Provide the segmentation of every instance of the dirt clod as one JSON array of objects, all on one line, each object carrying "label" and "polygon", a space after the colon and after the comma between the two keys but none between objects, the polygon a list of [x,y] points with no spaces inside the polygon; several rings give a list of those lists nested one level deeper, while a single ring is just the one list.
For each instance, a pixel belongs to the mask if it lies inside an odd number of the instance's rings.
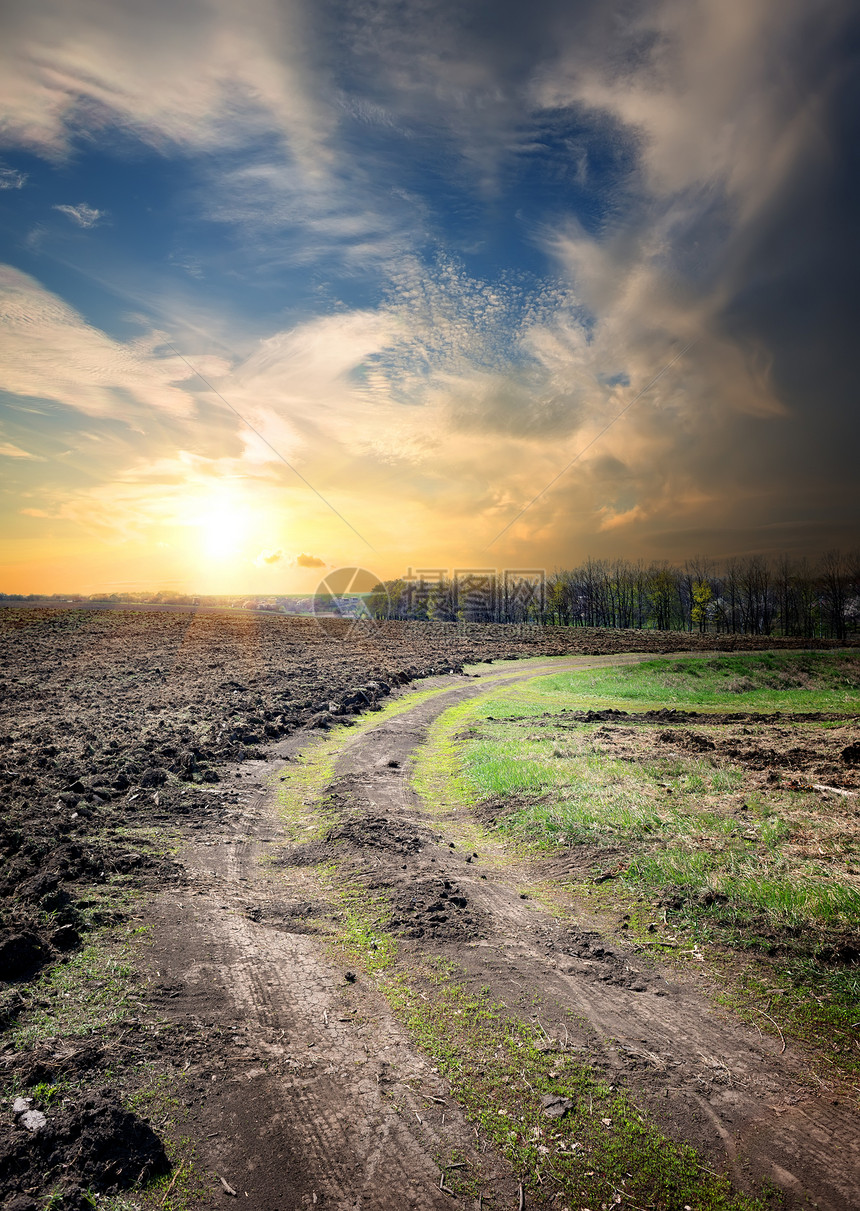
[{"label": "dirt clod", "polygon": [[81,1201],[83,1190],[112,1194],[167,1171],[169,1164],[162,1144],[148,1123],[126,1110],[113,1093],[98,1093],[76,1106],[28,1110],[16,1117],[13,1124],[0,1129],[0,1185],[11,1195],[18,1197],[31,1196],[36,1189],[46,1194],[57,1188],[64,1201],[56,1205],[89,1207],[91,1203]]},{"label": "dirt clod", "polygon": [[541,1098],[542,1108],[542,1114],[546,1117],[555,1119],[560,1118],[574,1108],[576,1104],[572,1099],[556,1095],[547,1094]]}]

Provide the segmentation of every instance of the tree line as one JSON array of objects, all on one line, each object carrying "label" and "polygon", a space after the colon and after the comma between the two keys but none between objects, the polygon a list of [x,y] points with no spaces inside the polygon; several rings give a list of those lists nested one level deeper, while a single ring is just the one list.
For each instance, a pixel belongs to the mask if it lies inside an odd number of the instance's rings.
[{"label": "tree line", "polygon": [[694,559],[681,567],[620,560],[587,559],[580,567],[546,574],[531,572],[473,572],[423,579],[419,576],[382,582],[366,601],[371,614],[379,618],[640,629],[771,635],[842,640],[857,633],[860,622],[860,552],[847,555],[835,550],[824,553],[817,562],[786,557],[770,560],[761,556],[733,559],[717,570],[708,560]]}]

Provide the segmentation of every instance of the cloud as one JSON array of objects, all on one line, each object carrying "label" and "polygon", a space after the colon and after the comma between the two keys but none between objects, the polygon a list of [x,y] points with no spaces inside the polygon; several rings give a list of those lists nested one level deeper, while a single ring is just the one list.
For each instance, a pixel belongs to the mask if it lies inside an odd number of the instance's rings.
[{"label": "cloud", "polygon": [[[391,449],[406,457],[410,449],[426,455],[448,431],[466,434],[488,433],[537,440],[577,429],[586,397],[597,394],[586,350],[587,337],[577,299],[559,282],[540,282],[526,274],[512,275],[509,280],[482,280],[467,273],[461,261],[443,254],[430,266],[413,257],[403,259],[394,273],[383,311],[389,315],[389,341],[363,368],[364,389],[377,406],[400,402],[408,406],[393,422]],[[414,420],[412,440],[404,443],[404,427]],[[385,449],[384,432],[375,437],[375,449]],[[423,415],[416,416],[415,404],[423,404]]]},{"label": "cloud", "polygon": [[251,354],[235,367],[227,381],[216,383],[232,405],[269,443],[267,447],[249,430],[238,430],[251,462],[279,464],[281,458],[294,465],[300,462],[315,488],[318,474],[326,484],[339,481],[339,470],[354,457],[354,440],[368,426],[370,410],[356,372],[391,340],[395,323],[384,313],[359,310],[332,316],[319,317],[261,340]]},{"label": "cloud", "polygon": [[302,553],[294,560],[295,566],[307,568],[321,568],[327,566],[325,560],[309,554]]},{"label": "cloud", "polygon": [[192,5],[155,0],[145,6],[120,3],[106,7],[97,0],[82,0],[71,7],[60,0],[10,0],[5,16],[17,35],[6,39],[0,54],[0,108],[5,112],[5,139],[58,159],[67,155],[81,133],[98,132],[101,138],[131,136],[159,148],[180,147],[211,150],[239,146],[274,131],[289,143],[311,172],[322,163],[333,104],[326,100],[328,82],[301,2],[273,6],[264,0],[248,0],[241,13],[214,0]]},{"label": "cloud", "polygon": [[262,550],[254,560],[255,566],[262,567],[274,565],[282,561],[285,553],[281,549],[276,550]]},{"label": "cloud", "polygon": [[[362,533],[369,515],[374,543],[380,527],[388,535],[457,523],[472,542],[487,541],[578,452],[587,446],[690,339],[698,339],[696,358],[686,356],[608,433],[518,526],[520,536],[570,532],[572,515],[601,532],[629,530],[671,510],[679,499],[701,509],[715,479],[725,486],[726,468],[706,467],[700,452],[730,443],[731,416],[775,417],[783,411],[769,384],[766,358],[714,331],[711,306],[666,280],[659,241],[644,241],[626,277],[622,241],[600,245],[575,229],[556,234],[551,247],[570,285],[538,285],[526,278],[501,284],[474,279],[452,257],[442,258],[431,269],[407,259],[378,310],[345,312],[308,321],[264,340],[221,386],[229,399],[342,513],[344,484],[361,503],[344,513]],[[247,434],[247,464],[275,464],[275,456]]]},{"label": "cloud", "polygon": [[[844,444],[827,449],[827,426],[857,435],[852,385],[853,345],[846,323],[856,288],[856,262],[844,254],[853,236],[851,157],[857,136],[858,91],[841,48],[851,40],[852,6],[836,2],[823,14],[795,1],[728,7],[717,0],[662,1],[642,6],[609,43],[599,23],[565,40],[533,80],[533,98],[553,114],[588,112],[635,142],[633,169],[615,211],[595,234],[568,219],[544,227],[543,244],[563,265],[569,281],[591,313],[588,348],[596,361],[613,355],[634,386],[648,381],[683,343],[696,342],[671,373],[600,444],[611,446],[626,438],[633,463],[650,456],[651,475],[641,462],[636,500],[599,514],[620,530],[670,515],[675,499],[704,511],[690,485],[706,486],[711,508],[722,516],[743,499],[750,518],[791,509],[826,466],[836,482],[848,471]],[[731,502],[716,490],[721,474],[732,482]],[[660,482],[674,484],[674,494],[660,494]]]},{"label": "cloud", "polygon": [[[683,347],[690,346],[674,374],[644,401],[647,409],[656,398],[676,409],[695,410],[701,422],[709,418],[716,407],[771,418],[785,414],[785,406],[774,389],[767,350],[750,333],[745,337],[727,333],[721,317],[725,299],[721,290],[699,290],[671,265],[665,241],[655,229],[632,246],[627,236],[597,242],[573,226],[549,239],[547,246],[564,266],[579,295],[594,317],[588,331],[587,358],[594,370],[621,384],[626,381],[631,385],[627,398],[662,371]],[[686,399],[669,400],[666,388],[683,374]]]},{"label": "cloud", "polygon": [[[139,424],[141,414],[151,417],[153,410],[177,417],[189,417],[196,406],[192,395],[175,384],[191,378],[191,371],[175,355],[159,352],[163,337],[154,331],[127,342],[118,341],[85,321],[78,312],[27,274],[0,264],[0,372],[5,390],[16,395],[52,400],[89,416],[132,419]],[[224,368],[223,358],[212,364]]]},{"label": "cloud", "polygon": [[4,457],[37,461],[44,461],[41,457],[25,450],[13,444],[0,442],[0,457]]},{"label": "cloud", "polygon": [[24,186],[28,178],[28,174],[7,166],[0,160],[0,190],[19,190]]},{"label": "cloud", "polygon": [[514,3],[463,6],[452,0],[408,4],[408,20],[392,19],[390,7],[378,0],[337,11],[337,39],[353,94],[344,104],[365,120],[396,127],[409,139],[420,142],[422,157],[447,180],[468,181],[469,190],[489,197],[498,190],[505,172],[535,144],[535,130],[526,93],[533,68],[557,46],[558,25],[579,28],[593,4],[579,2],[575,11],[561,0],[545,0],[538,14]]},{"label": "cloud", "polygon": [[91,207],[87,203],[81,202],[76,206],[65,204],[54,205],[53,209],[64,214],[80,227],[85,228],[92,228],[105,218],[108,212]]},{"label": "cloud", "polygon": [[236,488],[243,484],[245,469],[241,457],[208,457],[183,449],[176,450],[170,442],[164,442],[155,457],[144,454],[107,467],[94,458],[88,462],[89,479],[71,494],[62,484],[54,483],[42,493],[49,517],[73,522],[89,534],[131,540],[150,539],[159,527],[191,531],[211,524],[212,516],[242,514],[243,526],[250,521],[249,504]]},{"label": "cloud", "polygon": [[804,141],[822,138],[813,118],[823,91],[831,86],[827,74],[840,71],[832,46],[845,31],[851,5],[836,1],[825,14],[814,12],[801,0],[763,0],[756,4],[727,6],[719,0],[662,0],[640,6],[608,39],[603,22],[569,30],[553,57],[536,73],[532,83],[532,99],[550,111],[580,106],[600,113],[636,136],[643,183],[654,196],[678,195],[691,190],[719,188],[739,201],[745,216],[779,187]]},{"label": "cloud", "polygon": [[358,165],[350,164],[346,172],[338,172],[333,164],[313,176],[301,173],[300,166],[290,155],[267,148],[263,154],[247,156],[236,167],[218,163],[212,178],[200,189],[199,204],[208,219],[238,227],[247,243],[269,270],[276,265],[306,266],[329,260],[350,274],[393,263],[412,241],[409,228],[415,224],[414,207],[387,195]]},{"label": "cloud", "polygon": [[[757,525],[805,500],[820,515],[830,468],[853,458],[853,225],[855,114],[846,65],[850,6],[841,0],[815,11],[805,1],[627,0],[547,0],[536,11],[504,0],[492,7],[409,0],[397,19],[381,0],[339,5],[252,1],[239,12],[219,1],[103,5],[95,0],[13,0],[18,46],[6,49],[7,139],[57,160],[91,139],[105,155],[120,140],[142,141],[179,164],[195,216],[232,224],[246,264],[229,279],[254,291],[239,355],[215,359],[204,314],[180,348],[275,449],[276,455],[205,391],[147,320],[137,340],[115,340],[32,279],[8,269],[0,278],[3,382],[10,390],[97,419],[106,434],[116,419],[147,432],[151,492],[183,481],[174,461],[179,439],[212,457],[211,473],[289,487],[324,509],[278,459],[280,454],[358,528],[397,542],[483,542],[594,439],[599,439],[517,525],[509,540],[567,553],[600,534],[638,550],[650,526],[667,534],[717,516]],[[106,214],[84,203],[56,208],[84,229]],[[140,505],[105,489],[92,511]],[[218,264],[199,263],[213,300],[218,297]],[[263,563],[291,541],[288,534],[266,536]],[[176,254],[176,264],[195,274],[200,246]],[[686,352],[633,407],[626,406],[686,346]],[[172,329],[189,294],[167,298]],[[99,474],[130,475],[128,453]],[[327,536],[310,530],[306,541],[329,551]],[[150,298],[166,305],[155,270]]]}]

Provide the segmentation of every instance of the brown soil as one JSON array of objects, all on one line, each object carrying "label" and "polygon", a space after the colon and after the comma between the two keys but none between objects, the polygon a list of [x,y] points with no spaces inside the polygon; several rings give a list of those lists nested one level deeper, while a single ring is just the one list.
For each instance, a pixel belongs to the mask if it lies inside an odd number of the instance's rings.
[{"label": "brown soil", "polygon": [[660,710],[637,712],[609,711],[565,712],[537,721],[528,721],[529,731],[542,724],[561,731],[585,722],[604,724],[590,733],[594,748],[611,756],[628,762],[669,755],[674,751],[690,755],[707,753],[716,764],[729,763],[748,772],[746,786],[785,786],[792,789],[847,790],[849,795],[836,796],[853,815],[857,806],[848,802],[860,788],[860,766],[854,754],[860,750],[860,715],[821,713],[704,713]]},{"label": "brown soil", "polygon": [[[128,1090],[131,1070],[153,1064],[175,1075],[211,1188],[199,1206],[219,1206],[235,1192],[261,1211],[307,1206],[395,1208],[451,1205],[439,1182],[438,1158],[454,1148],[479,1159],[498,1199],[515,1201],[515,1179],[476,1137],[442,1083],[364,979],[350,979],[326,954],[322,939],[331,910],[320,895],[313,866],[333,855],[367,887],[386,889],[406,952],[454,955],[476,981],[490,985],[515,1009],[536,988],[586,1021],[580,1046],[657,1111],[666,1128],[697,1143],[744,1184],[760,1174],[826,1208],[860,1203],[855,1124],[830,1096],[809,1096],[801,1056],[779,1056],[770,1040],[720,1018],[696,994],[602,942],[590,922],[564,932],[517,892],[517,870],[482,872],[481,857],[450,847],[443,822],[425,815],[407,787],[408,757],[436,713],[481,686],[460,676],[463,662],[569,652],[688,651],[700,637],[573,631],[518,632],[515,628],[438,628],[392,623],[340,644],[309,620],[235,616],[21,609],[0,616],[4,817],[0,825],[2,920],[0,927],[0,1026],[33,1008],[38,972],[76,952],[89,929],[128,911],[92,906],[92,889],[121,873],[133,888],[156,890],[151,1002],[122,1028],[95,1041],[49,1039],[30,1051],[0,1050],[7,1088],[71,1079],[82,1092],[59,1110],[43,1104],[49,1134],[29,1134],[8,1106],[0,1146],[0,1170],[11,1205],[29,1211],[59,1182],[71,1209],[82,1185],[114,1191],[163,1163],[155,1146],[118,1171],[111,1151],[119,1085]],[[284,852],[269,777],[309,736],[374,707],[397,686],[428,675],[451,691],[360,737],[349,747],[330,791],[333,826],[313,850]],[[179,861],[167,860],[143,829],[179,829],[187,839]],[[107,1140],[87,1143],[93,1118],[102,1122]],[[145,1125],[129,1118],[120,1133],[144,1133]]]},{"label": "brown soil", "polygon": [[[5,1190],[32,1184],[32,1170],[37,1167],[44,1186],[62,1185],[64,1192],[60,1211],[84,1211],[93,1205],[86,1193],[112,1194],[169,1170],[169,1163],[161,1142],[148,1124],[127,1111],[108,1089],[75,1106],[63,1106],[50,1112],[40,1129],[33,1131],[22,1125],[29,1110],[20,1108],[12,1128],[4,1125],[0,1139],[0,1182]],[[27,1193],[18,1193],[5,1205],[17,1211],[34,1211],[40,1204]],[[21,1106],[33,1099],[21,1099]]]},{"label": "brown soil", "polygon": [[151,886],[176,875],[141,837],[130,850],[122,834],[128,824],[162,826],[224,812],[229,799],[218,787],[222,765],[260,757],[275,741],[305,727],[325,730],[379,704],[395,688],[424,677],[461,670],[465,662],[542,655],[644,651],[710,650],[721,641],[730,649],[762,647],[763,639],[581,629],[389,623],[366,627],[326,618],[324,630],[312,619],[227,614],[6,608],[0,614],[0,783],[5,811],[0,824],[0,893],[4,907],[0,925],[0,972],[14,979],[25,978],[76,947],[89,921],[74,888],[119,873],[134,873]]}]

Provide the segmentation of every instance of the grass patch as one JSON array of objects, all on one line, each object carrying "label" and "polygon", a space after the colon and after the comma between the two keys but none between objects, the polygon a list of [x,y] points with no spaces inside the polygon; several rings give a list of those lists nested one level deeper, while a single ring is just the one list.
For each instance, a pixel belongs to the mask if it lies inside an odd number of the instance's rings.
[{"label": "grass patch", "polygon": [[480,699],[462,702],[450,708],[434,720],[428,731],[427,739],[412,755],[413,766],[410,781],[433,813],[448,812],[474,803],[478,796],[477,790],[462,769],[462,730],[472,722],[484,699]]},{"label": "grass patch", "polygon": [[[539,1025],[515,1019],[485,991],[476,994],[458,984],[451,974],[436,971],[419,978],[404,974],[386,983],[385,990],[394,1009],[420,1047],[432,1057],[468,1117],[504,1155],[528,1194],[546,1202],[559,1193],[574,1206],[611,1206],[619,1202],[662,1208],[692,1206],[701,1211],[761,1211],[766,1201],[738,1194],[727,1180],[706,1169],[693,1149],[669,1140],[647,1122],[623,1092],[605,1083],[572,1052],[547,1036]],[[544,1112],[547,1099],[563,1099],[561,1116],[552,1118]],[[472,1189],[481,1185],[480,1174],[471,1176]]]},{"label": "grass patch", "polygon": [[391,914],[386,897],[378,892],[370,892],[358,882],[344,882],[338,867],[329,867],[321,874],[332,898],[341,908],[342,922],[332,943],[332,949],[362,968],[369,975],[374,975],[391,969],[396,961],[398,950],[397,942],[393,935],[385,929],[384,923]]},{"label": "grass patch", "polygon": [[718,1001],[734,1010],[744,1019],[771,1035],[783,1034],[813,1045],[824,1064],[842,1074],[860,1075],[860,1045],[858,1041],[855,1016],[860,999],[860,967],[826,968],[812,961],[799,959],[783,964],[749,967],[740,972],[718,996]]},{"label": "grass patch", "polygon": [[700,851],[694,853],[681,849],[669,849],[630,861],[624,878],[639,887],[666,889],[695,896],[703,887],[714,894],[712,916],[716,920],[728,921],[738,929],[748,928],[751,920],[764,919],[770,927],[786,931],[798,931],[815,924],[836,931],[854,929],[860,920],[860,895],[855,888],[831,882],[799,883],[795,881],[788,862],[776,858],[770,869],[758,853],[734,849],[718,854]]},{"label": "grass patch", "polygon": [[294,761],[272,777],[287,840],[293,842],[314,840],[324,835],[330,824],[327,815],[320,811],[319,800],[326,785],[333,777],[334,756],[327,744],[323,742],[298,756]]},{"label": "grass patch", "polygon": [[139,942],[138,930],[129,927],[119,931],[104,931],[93,933],[82,949],[52,967],[29,985],[27,991],[28,1007],[8,1030],[8,1037],[17,1050],[23,1050],[47,1039],[100,1034],[111,1030],[141,1008],[141,1002],[137,994],[140,979],[135,960],[135,947]]},{"label": "grass patch", "polygon": [[540,688],[548,694],[557,694],[576,699],[608,700],[613,703],[755,711],[790,711],[857,712],[860,701],[860,654],[837,652],[767,652],[706,658],[655,659],[621,667],[560,674],[541,679]]},{"label": "grass patch", "polygon": [[[25,989],[28,1006],[8,1029],[7,1038],[19,1053],[52,1039],[111,1037],[147,1008],[141,994],[140,945],[148,942],[149,926],[129,925],[94,931],[85,947],[44,972]],[[130,1066],[122,1064],[25,1086],[16,1079],[3,1091],[8,1099],[21,1093],[33,1098],[37,1106],[47,1111],[91,1095],[93,1085],[115,1087],[129,1110],[147,1120],[163,1141],[172,1170],[142,1187],[114,1196],[92,1195],[92,1205],[107,1211],[186,1211],[200,1204],[208,1190],[206,1173],[197,1158],[193,1143],[181,1133],[180,1121],[188,1112],[176,1096],[177,1083],[183,1080],[182,1072],[161,1070],[158,1060],[139,1060]]]},{"label": "grass patch", "polygon": [[[710,753],[659,752],[660,730],[643,731],[615,753],[607,748],[606,729],[597,724],[561,724],[556,680],[578,684],[580,693],[567,696],[564,706],[583,707],[581,679],[591,673],[536,679],[527,685],[485,696],[446,713],[435,723],[425,750],[416,757],[415,786],[423,795],[472,805],[488,800],[501,802],[496,830],[516,843],[553,851],[565,846],[620,847],[625,854],[624,876],[629,885],[659,893],[672,888],[689,897],[724,898],[731,908],[710,914],[736,926],[751,913],[777,932],[808,929],[851,932],[860,928],[860,883],[856,871],[856,829],[835,805],[822,812],[818,796],[748,785],[745,768]],[[649,693],[653,691],[651,666],[661,661],[602,671],[600,677],[645,677]],[[671,667],[719,664],[715,661],[673,661]]]},{"label": "grass patch", "polygon": [[102,1196],[95,1205],[104,1211],[152,1211],[156,1208],[163,1208],[167,1211],[189,1211],[204,1204],[204,1200],[211,1197],[212,1178],[199,1158],[193,1141],[181,1133],[181,1122],[187,1115],[186,1108],[176,1095],[177,1082],[184,1079],[182,1073],[155,1074],[125,1099],[127,1109],[147,1120],[162,1140],[170,1163],[170,1170],[147,1183],[144,1187],[109,1197]]},{"label": "grass patch", "polygon": [[[860,975],[856,939],[860,930],[860,859],[854,800],[826,799],[807,788],[765,784],[741,764],[719,756],[720,732],[707,724],[707,710],[858,710],[859,657],[839,654],[765,653],[753,656],[651,661],[614,668],[538,677],[519,686],[491,688],[479,698],[449,710],[435,721],[426,744],[415,755],[414,784],[432,811],[476,810],[513,852],[570,856],[569,887],[596,906],[624,914],[626,937],[665,955],[703,946],[726,952],[727,997],[741,1004],[759,977],[778,992],[783,1028],[812,1043],[853,1076],[860,1068],[855,1025],[860,1013]],[[664,725],[572,721],[567,713],[609,706],[630,710],[686,705],[702,712],[694,727],[704,752],[678,748]],[[740,742],[767,747],[770,724],[751,722]],[[817,725],[801,723],[797,743],[805,744]],[[756,1004],[752,1006],[757,1026],[769,1029]],[[786,687],[786,680],[804,677],[806,685]]]}]

